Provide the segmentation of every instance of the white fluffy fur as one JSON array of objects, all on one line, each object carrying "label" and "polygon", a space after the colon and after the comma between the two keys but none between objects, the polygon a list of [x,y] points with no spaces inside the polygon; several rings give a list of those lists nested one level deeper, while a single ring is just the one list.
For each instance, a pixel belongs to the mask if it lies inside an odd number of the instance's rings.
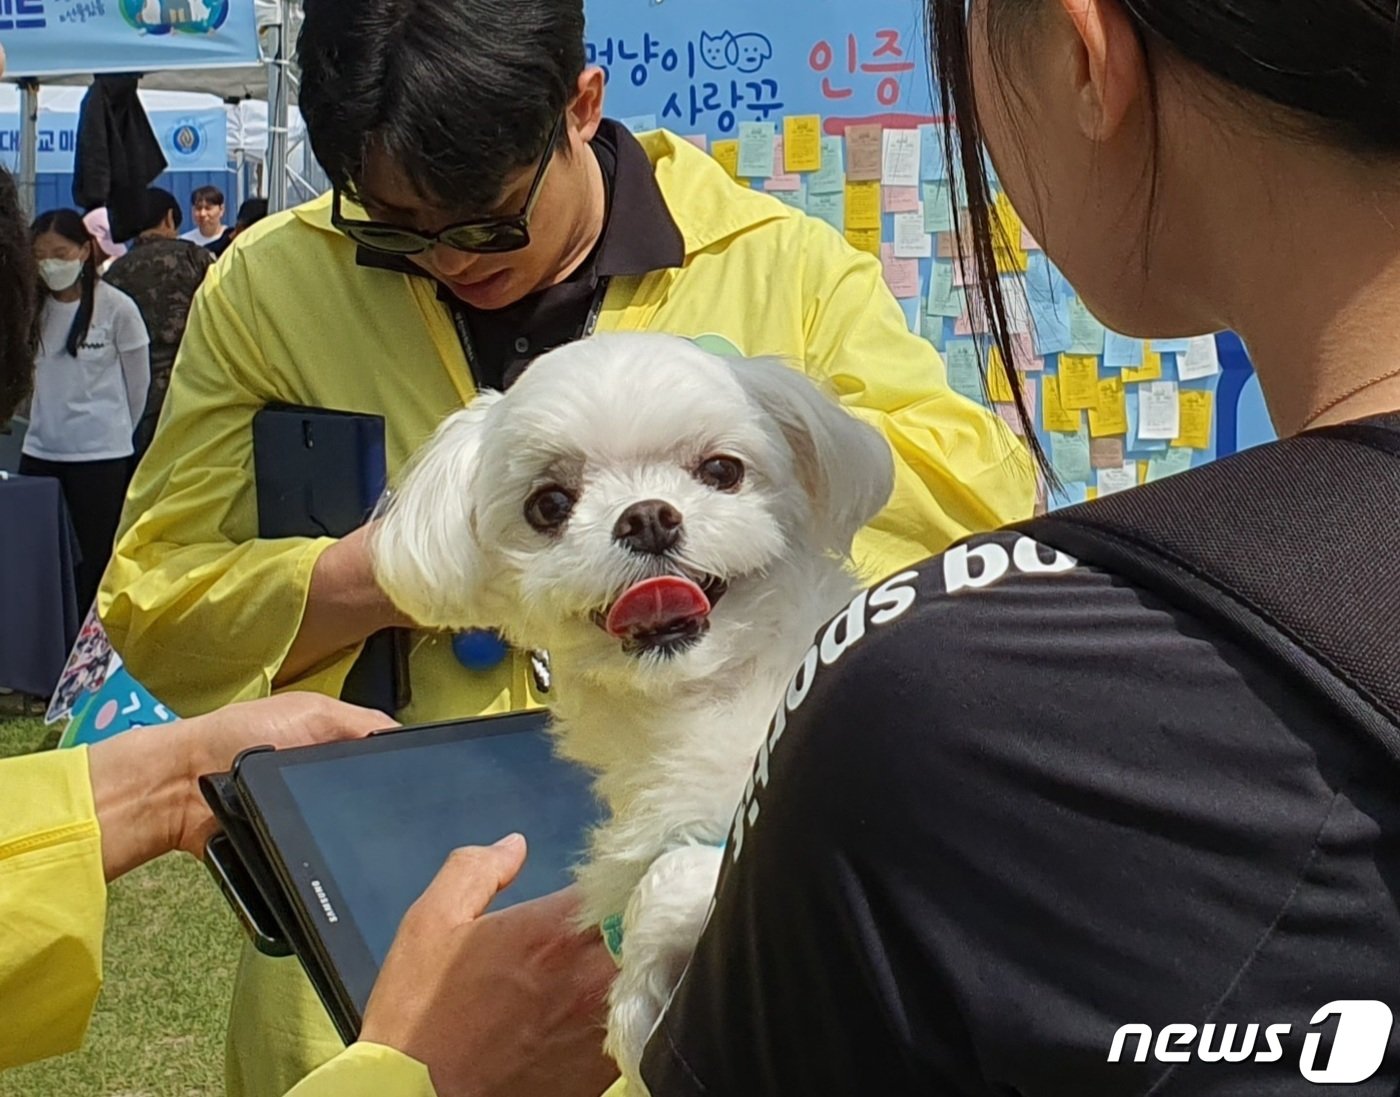
[{"label": "white fluffy fur", "polygon": [[[852,536],[883,507],[892,487],[892,459],[885,439],[822,395],[803,374],[776,361],[718,359],[680,338],[613,334],[576,343],[538,359],[507,395],[486,394],[444,422],[389,503],[373,540],[377,578],[396,603],[426,627],[498,627],[516,646],[550,651],[554,677],[553,727],[562,753],[592,769],[610,817],[592,836],[589,858],[578,872],[587,924],[624,911],[623,968],[611,994],[607,1046],[638,1093],[640,1053],[696,942],[712,895],[726,833],[771,716],[816,629],[850,599],[856,586],[847,565]],[[721,577],[730,583],[701,642],[673,658],[630,654],[591,619],[636,580],[681,569]],[[683,539],[672,557],[641,558],[613,542],[613,524],[630,503],[663,499],[683,514]],[[573,513],[559,534],[541,534],[524,520],[525,501],[545,483],[561,483],[579,493]],[[717,453],[742,459],[747,476],[736,494],[717,492],[694,477],[699,461]]]}]

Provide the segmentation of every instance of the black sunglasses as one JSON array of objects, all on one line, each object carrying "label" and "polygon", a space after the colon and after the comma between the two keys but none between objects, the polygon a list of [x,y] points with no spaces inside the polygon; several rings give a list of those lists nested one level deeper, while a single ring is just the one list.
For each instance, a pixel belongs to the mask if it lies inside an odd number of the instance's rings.
[{"label": "black sunglasses", "polygon": [[333,188],[332,225],[356,243],[370,250],[400,256],[420,254],[439,244],[461,251],[479,253],[501,253],[521,250],[529,245],[529,220],[553,155],[563,123],[562,114],[554,124],[521,212],[517,215],[469,220],[449,226],[435,233],[427,234],[386,222],[347,220],[342,213],[342,193],[339,187]]}]

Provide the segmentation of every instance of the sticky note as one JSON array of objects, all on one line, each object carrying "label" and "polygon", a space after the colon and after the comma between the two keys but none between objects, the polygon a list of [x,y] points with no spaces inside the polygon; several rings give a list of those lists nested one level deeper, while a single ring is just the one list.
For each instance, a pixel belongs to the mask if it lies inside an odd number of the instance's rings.
[{"label": "sticky note", "polygon": [[620,119],[624,127],[634,134],[651,131],[657,129],[657,119],[654,114],[631,117]]},{"label": "sticky note", "polygon": [[881,232],[879,228],[870,229],[853,227],[849,225],[849,214],[848,223],[844,234],[848,242],[858,250],[864,251],[877,257],[881,256]]},{"label": "sticky note", "polygon": [[1051,432],[1078,431],[1082,423],[1082,412],[1066,409],[1061,401],[1058,376],[1048,375],[1043,379],[1042,409],[1044,429]]},{"label": "sticky note", "polygon": [[1011,333],[1017,335],[1029,333],[1031,325],[1029,306],[1023,284],[1019,279],[1003,277],[1000,281],[1000,285],[1008,328]]},{"label": "sticky note", "polygon": [[945,332],[945,321],[943,317],[929,315],[925,312],[921,324],[921,332],[924,338],[928,341],[942,354],[946,345]]},{"label": "sticky note", "polygon": [[1061,402],[1066,409],[1088,409],[1098,406],[1098,363],[1096,358],[1088,355],[1062,354],[1059,361],[1059,388]]},{"label": "sticky note", "polygon": [[1022,228],[1020,246],[1023,251],[1042,251],[1043,249],[1023,223]]},{"label": "sticky note", "polygon": [[684,137],[686,141],[702,151],[708,151],[709,143],[707,134],[691,134]]},{"label": "sticky note", "polygon": [[996,246],[1009,248],[1017,251],[1022,250],[1020,246],[1022,223],[1012,204],[1008,195],[1003,191],[995,195],[993,211],[995,220],[993,241]]},{"label": "sticky note", "polygon": [[725,170],[732,179],[738,176],[739,142],[730,138],[729,140],[716,140],[711,147],[711,153],[714,158]]},{"label": "sticky note", "polygon": [[1010,403],[1000,403],[994,405],[996,413],[1013,433],[1020,437],[1025,437],[1025,427],[1014,404]]},{"label": "sticky note", "polygon": [[881,227],[881,187],[878,182],[864,181],[847,183],[845,196],[846,216],[846,225],[848,229],[865,229],[878,231]]},{"label": "sticky note", "polygon": [[918,265],[915,260],[897,257],[892,244],[882,244],[881,256],[885,279],[896,299],[905,300],[918,297],[920,292],[918,274]]},{"label": "sticky note", "polygon": [[1125,384],[1130,383],[1141,383],[1160,379],[1163,374],[1163,366],[1161,353],[1148,347],[1144,348],[1141,368],[1123,368],[1121,377]]},{"label": "sticky note", "polygon": [[1183,354],[1188,351],[1190,342],[1189,338],[1170,338],[1166,339],[1155,339],[1151,341],[1152,348],[1160,354],[1164,353]]},{"label": "sticky note", "polygon": [[882,211],[886,213],[898,213],[917,212],[919,207],[919,191],[915,188],[882,185]]},{"label": "sticky note", "polygon": [[1214,400],[1214,395],[1211,391],[1195,390],[1180,390],[1179,397],[1180,428],[1177,436],[1171,443],[1174,447],[1204,450],[1210,448]]},{"label": "sticky note", "polygon": [[988,330],[988,320],[986,312],[980,301],[968,298],[964,292],[964,298],[965,310],[955,318],[954,327],[954,334],[962,336],[977,334],[985,334]]},{"label": "sticky note", "polygon": [[950,262],[936,260],[931,264],[929,287],[926,299],[925,311],[928,316],[949,317],[956,317],[964,311],[964,295],[953,287],[953,267]]},{"label": "sticky note", "polygon": [[808,179],[808,194],[843,193],[846,183],[844,148],[843,139],[839,136],[823,136],[820,141],[820,166]]},{"label": "sticky note", "polygon": [[1171,449],[1165,454],[1152,456],[1147,463],[1146,482],[1153,482],[1187,470],[1191,467],[1193,452],[1189,449]]},{"label": "sticky note", "polygon": [[987,372],[987,386],[989,398],[995,403],[1014,403],[1015,397],[1002,354],[998,346],[994,345],[989,349]]},{"label": "sticky note", "polygon": [[1089,438],[1082,425],[1075,432],[1051,431],[1051,464],[1062,481],[1082,483],[1094,478],[1089,456]]},{"label": "sticky note", "polygon": [[948,377],[949,386],[962,395],[980,402],[983,397],[981,377],[978,365],[976,346],[971,340],[948,340],[944,354]]},{"label": "sticky note", "polygon": [[994,247],[993,252],[997,271],[1001,274],[1025,273],[1028,268],[1029,254],[1018,249],[1009,249],[1001,247]]},{"label": "sticky note", "polygon": [[772,197],[789,206],[805,212],[807,207],[807,197],[804,189],[799,185],[796,190],[778,189],[771,190]]},{"label": "sticky note", "polygon": [[1215,336],[1203,336],[1190,339],[1186,351],[1177,356],[1177,375],[1181,381],[1201,379],[1216,376],[1221,370]]},{"label": "sticky note", "polygon": [[1097,469],[1096,475],[1098,494],[1103,496],[1136,487],[1138,482],[1137,461],[1121,463],[1118,467]]},{"label": "sticky note", "polygon": [[882,135],[882,183],[888,186],[917,188],[920,181],[920,132],[916,129],[885,129]]},{"label": "sticky note", "polygon": [[948,180],[948,174],[945,151],[942,134],[938,127],[932,124],[925,124],[918,127],[920,143],[920,179],[928,181],[940,182]]},{"label": "sticky note", "polygon": [[1107,437],[1093,438],[1091,430],[1090,454],[1092,466],[1096,469],[1107,468],[1120,468],[1125,462],[1125,440],[1121,437]]},{"label": "sticky note", "polygon": [[1089,427],[1092,438],[1127,435],[1128,424],[1125,392],[1121,377],[1113,376],[1098,381],[1098,404],[1089,410]]},{"label": "sticky note", "polygon": [[894,238],[893,243],[894,253],[898,258],[910,259],[929,258],[932,254],[932,237],[923,230],[923,216],[920,211],[894,214]]},{"label": "sticky note", "polygon": [[767,178],[774,174],[774,157],[775,145],[773,124],[764,122],[740,122],[738,133],[739,150],[737,175],[748,178]]},{"label": "sticky note", "polygon": [[1176,438],[1180,432],[1180,408],[1177,383],[1173,382],[1155,381],[1138,386],[1139,420],[1138,437],[1149,440],[1168,440]]},{"label": "sticky note", "polygon": [[1025,284],[1025,290],[1030,313],[1031,330],[1036,351],[1041,355],[1061,353],[1070,348],[1070,330],[1068,302],[1072,290],[1042,252],[1029,255]]},{"label": "sticky note", "polygon": [[1070,331],[1070,352],[1079,355],[1099,355],[1104,352],[1105,342],[1105,329],[1076,295],[1069,301]]},{"label": "sticky note", "polygon": [[922,202],[924,218],[924,231],[931,233],[952,232],[954,227],[953,212],[950,189],[947,183],[923,183],[922,190]]},{"label": "sticky note", "polygon": [[878,124],[847,125],[845,132],[846,142],[847,180],[858,182],[878,182],[882,179],[883,158],[882,127]]},{"label": "sticky note", "polygon": [[1038,372],[1044,369],[1044,359],[1035,353],[1031,337],[1028,333],[1013,334],[1013,350],[1016,368],[1022,372]]},{"label": "sticky note", "polygon": [[764,189],[769,192],[796,191],[800,190],[802,186],[802,179],[799,175],[781,170],[781,166],[784,162],[784,138],[780,136],[774,138],[774,172],[764,183]]},{"label": "sticky note", "polygon": [[1120,369],[1127,367],[1140,367],[1143,361],[1144,343],[1141,339],[1133,338],[1111,331],[1105,331],[1104,364],[1107,368]]},{"label": "sticky note", "polygon": [[819,171],[822,161],[821,120],[819,115],[787,115],[783,123],[784,153],[783,165],[785,171],[793,173]]},{"label": "sticky note", "polygon": [[812,192],[809,183],[809,191],[807,203],[807,212],[811,215],[823,220],[838,232],[845,232],[845,199],[844,188],[834,193]]}]

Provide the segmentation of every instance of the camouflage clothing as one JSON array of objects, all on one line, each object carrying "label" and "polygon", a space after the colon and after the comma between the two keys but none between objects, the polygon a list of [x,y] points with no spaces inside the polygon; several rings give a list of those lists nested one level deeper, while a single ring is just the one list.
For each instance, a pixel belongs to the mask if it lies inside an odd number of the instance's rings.
[{"label": "camouflage clothing", "polygon": [[127,254],[115,262],[107,271],[106,281],[136,300],[151,339],[150,354],[151,380],[145,411],[136,432],[137,457],[141,455],[149,442],[168,388],[171,369],[184,332],[192,299],[214,260],[206,249],[183,240],[149,237],[133,241]]}]

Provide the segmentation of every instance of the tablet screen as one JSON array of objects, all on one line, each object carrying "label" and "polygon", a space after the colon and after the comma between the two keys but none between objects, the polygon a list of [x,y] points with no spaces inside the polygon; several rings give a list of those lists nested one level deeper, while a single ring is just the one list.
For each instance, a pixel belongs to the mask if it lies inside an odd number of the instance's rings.
[{"label": "tablet screen", "polygon": [[585,772],[555,757],[542,713],[529,713],[398,732],[355,743],[250,756],[240,775],[258,807],[258,815],[352,999],[361,1010],[405,911],[431,881],[453,849],[463,845],[486,845],[515,830],[527,836],[530,854],[518,879],[496,899],[496,908],[548,894],[568,885],[585,844],[588,828],[602,817]]}]

